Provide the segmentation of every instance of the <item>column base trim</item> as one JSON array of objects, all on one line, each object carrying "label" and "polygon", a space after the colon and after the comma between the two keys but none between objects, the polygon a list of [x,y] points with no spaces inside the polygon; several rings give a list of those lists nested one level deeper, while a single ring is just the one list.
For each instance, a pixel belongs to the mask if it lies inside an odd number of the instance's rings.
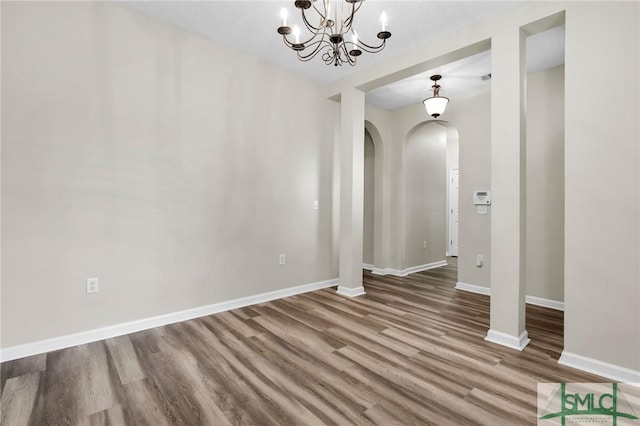
[{"label": "column base trim", "polygon": [[517,350],[521,351],[530,343],[530,339],[528,337],[528,333],[525,329],[519,336],[513,336],[505,333],[490,329],[487,334],[484,340],[493,343],[497,344]]},{"label": "column base trim", "polygon": [[461,282],[457,282],[455,287],[456,289],[468,292],[485,295],[490,295],[490,288],[473,284],[470,284]]},{"label": "column base trim", "polygon": [[366,294],[363,286],[358,287],[354,288],[351,288],[339,285],[337,289],[336,294],[352,298]]},{"label": "column base trim", "polygon": [[379,268],[373,267],[372,273],[376,275],[390,275],[402,277],[415,273],[424,271],[435,268],[447,266],[448,262],[444,260],[416,266],[408,268],[401,270],[390,268]]}]

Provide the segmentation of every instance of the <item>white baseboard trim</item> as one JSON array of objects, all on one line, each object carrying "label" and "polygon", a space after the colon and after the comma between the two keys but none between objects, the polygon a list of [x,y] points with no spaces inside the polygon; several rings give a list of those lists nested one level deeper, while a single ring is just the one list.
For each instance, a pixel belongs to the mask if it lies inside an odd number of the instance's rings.
[{"label": "white baseboard trim", "polygon": [[490,288],[482,286],[460,282],[457,282],[455,288],[464,291],[485,295],[490,295]]},{"label": "white baseboard trim", "polygon": [[402,271],[403,275],[401,276],[405,276],[410,274],[441,267],[447,266],[448,264],[446,260],[443,260],[413,267],[407,268]]},{"label": "white baseboard trim", "polygon": [[366,270],[372,271],[374,268],[374,266],[370,264],[365,263],[364,262],[362,267],[365,271]]},{"label": "white baseboard trim", "polygon": [[561,311],[564,311],[564,302],[548,299],[541,298],[533,296],[526,296],[526,303],[529,304],[548,308]]},{"label": "white baseboard trim", "polygon": [[484,340],[517,350],[522,351],[530,342],[527,331],[523,331],[519,336],[512,336],[505,333],[490,329],[487,334]]},{"label": "white baseboard trim", "polygon": [[[564,302],[548,299],[541,298],[533,296],[526,296],[524,301],[528,304],[545,307],[556,310],[564,311]],[[490,288],[482,286],[460,282],[457,282],[455,288],[464,291],[480,294],[486,295],[490,295]]]},{"label": "white baseboard trim", "polygon": [[365,291],[363,286],[358,287],[354,288],[344,287],[346,286],[338,286],[336,293],[340,295],[353,298],[354,297],[360,296],[365,294]]},{"label": "white baseboard trim", "polygon": [[427,270],[440,267],[447,266],[448,264],[446,260],[442,260],[444,261],[439,261],[412,267],[401,270],[389,268],[373,268],[371,273],[378,275],[391,275],[403,277],[413,273],[421,272]]},{"label": "white baseboard trim", "polygon": [[563,351],[558,362],[559,364],[574,368],[614,380],[615,381],[625,383],[640,384],[640,371],[638,371],[608,363],[569,352]]},{"label": "white baseboard trim", "polygon": [[213,314],[261,303],[338,285],[338,278],[330,280],[322,281],[288,288],[213,304],[143,319],[92,330],[82,332],[0,349],[0,362],[3,362],[84,344],[132,333]]},{"label": "white baseboard trim", "polygon": [[389,268],[378,268],[374,267],[371,272],[376,275],[387,275],[402,276],[402,271],[400,270]]}]

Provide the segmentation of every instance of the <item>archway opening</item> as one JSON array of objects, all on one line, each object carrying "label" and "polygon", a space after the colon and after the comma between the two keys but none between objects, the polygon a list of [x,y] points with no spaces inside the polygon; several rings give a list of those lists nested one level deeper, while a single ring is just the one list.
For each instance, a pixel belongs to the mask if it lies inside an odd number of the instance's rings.
[{"label": "archway opening", "polygon": [[[450,247],[455,247],[457,257],[457,205],[458,195],[451,192],[458,187],[452,181],[458,172],[458,157],[459,145],[457,129],[448,122],[437,120],[431,120],[420,123],[410,130],[406,138],[405,153],[405,256],[405,268],[414,271],[424,270],[457,261],[451,257]],[[457,270],[454,265],[452,272],[457,275]],[[455,209],[456,214],[452,221],[452,213]]]},{"label": "archway opening", "polygon": [[375,249],[375,177],[376,173],[375,168],[375,145],[369,132],[365,127],[364,148],[364,206],[363,229],[363,269],[372,270],[375,264],[374,257]]}]

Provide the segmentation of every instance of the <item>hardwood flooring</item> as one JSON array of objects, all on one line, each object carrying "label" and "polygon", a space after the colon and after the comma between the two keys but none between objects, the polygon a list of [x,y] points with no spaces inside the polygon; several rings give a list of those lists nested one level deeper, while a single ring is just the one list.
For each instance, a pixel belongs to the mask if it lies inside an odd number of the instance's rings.
[{"label": "hardwood flooring", "polygon": [[527,326],[532,342],[522,353],[483,341],[489,322],[489,297],[455,290],[455,265],[402,277],[364,275],[366,296],[350,299],[337,295],[331,288],[115,338],[1,364],[2,425],[252,425],[349,425],[523,425],[536,423],[536,383],[541,382],[597,382],[606,380],[557,364],[563,341],[563,313],[534,306],[527,306]]}]

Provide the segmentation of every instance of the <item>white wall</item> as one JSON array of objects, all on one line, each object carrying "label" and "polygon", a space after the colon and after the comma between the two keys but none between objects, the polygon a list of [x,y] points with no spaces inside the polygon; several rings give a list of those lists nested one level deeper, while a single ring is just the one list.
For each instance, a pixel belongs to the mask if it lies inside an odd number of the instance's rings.
[{"label": "white wall", "polygon": [[[2,4],[2,338],[2,348],[336,277],[337,261],[333,248],[332,179],[332,134],[328,132],[332,108],[320,84],[107,2],[6,2]],[[97,295],[86,295],[85,278],[98,276],[101,290]],[[278,265],[278,254],[287,254],[286,266]],[[320,200],[320,210],[313,210],[313,200]]]}]

